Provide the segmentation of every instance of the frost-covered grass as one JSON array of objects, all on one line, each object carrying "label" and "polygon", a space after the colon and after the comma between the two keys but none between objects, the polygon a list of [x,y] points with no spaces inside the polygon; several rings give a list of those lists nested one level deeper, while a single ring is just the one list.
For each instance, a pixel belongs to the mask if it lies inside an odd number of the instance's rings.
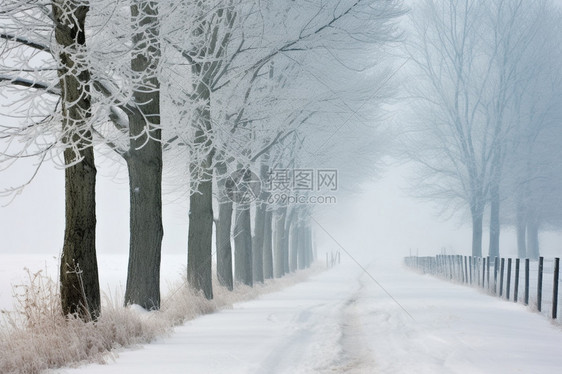
[{"label": "frost-covered grass", "polygon": [[159,311],[148,312],[137,306],[122,307],[122,297],[118,294],[103,294],[102,313],[96,322],[86,322],[71,316],[63,316],[61,312],[58,284],[41,271],[35,272],[27,271],[28,277],[26,284],[14,286],[15,310],[11,312],[2,311],[3,321],[0,330],[0,373],[38,373],[43,370],[89,362],[104,362],[112,358],[112,349],[150,342],[158,336],[169,334],[174,327],[198,316],[231,307],[234,303],[252,299],[262,294],[274,291],[303,280],[319,268],[310,269],[250,287],[238,285],[232,293],[220,286],[214,280],[214,300],[208,300],[193,291],[184,279],[171,286],[168,296],[164,297]]}]

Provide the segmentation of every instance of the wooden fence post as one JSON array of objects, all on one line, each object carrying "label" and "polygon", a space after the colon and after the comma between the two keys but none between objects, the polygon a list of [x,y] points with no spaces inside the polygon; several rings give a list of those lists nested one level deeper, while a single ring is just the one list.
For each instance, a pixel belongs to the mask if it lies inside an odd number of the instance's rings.
[{"label": "wooden fence post", "polygon": [[542,306],[542,286],[543,272],[544,258],[541,256],[540,258],[539,256],[538,274],[537,295],[537,308],[540,313]]},{"label": "wooden fence post", "polygon": [[512,259],[508,257],[507,273],[506,292],[506,299],[509,300],[510,300],[510,293],[511,279],[511,275]]},{"label": "wooden fence post", "polygon": [[[507,258],[507,269],[505,269],[505,258],[494,257],[494,273],[493,284],[490,283],[490,257],[481,257],[457,255],[437,255],[421,257],[415,256],[404,257],[404,263],[410,267],[414,267],[424,273],[429,273],[433,275],[441,275],[446,278],[469,284],[477,284],[483,288],[486,288],[486,278],[488,288],[500,297],[504,297],[509,301],[511,296],[512,258]],[[560,270],[560,258],[554,258],[552,306],[551,315],[553,319],[557,319],[558,309]],[[544,267],[544,257],[540,256],[538,263],[537,292],[536,306],[538,311],[542,312],[542,302]],[[519,296],[520,271],[521,259],[516,257],[515,261],[513,298],[514,302],[518,302]],[[525,277],[524,304],[529,305],[530,273],[530,258],[525,258]],[[341,261],[339,252],[326,253],[326,267],[332,267]],[[480,279],[480,267],[483,271]],[[504,276],[506,285],[504,294]],[[498,272],[499,276],[499,293],[498,290]],[[482,261],[482,267],[479,266]]]},{"label": "wooden fence post", "polygon": [[499,297],[501,298],[503,294],[504,273],[505,263],[505,258],[501,258],[500,275]]},{"label": "wooden fence post", "polygon": [[560,258],[555,258],[554,261],[554,265],[553,286],[552,311],[552,319],[556,319],[557,317],[558,301],[558,290],[559,274]]},{"label": "wooden fence post", "polygon": [[560,271],[560,258],[556,257],[554,260],[554,271],[552,287],[552,319],[556,319],[558,316],[558,282]]},{"label": "wooden fence post", "polygon": [[525,261],[525,293],[524,304],[528,306],[529,300],[529,260],[530,262],[529,258],[526,258]]},{"label": "wooden fence post", "polygon": [[497,281],[499,266],[499,261],[498,257],[494,257],[494,274],[493,293],[496,294],[497,294]]},{"label": "wooden fence post", "polygon": [[473,257],[473,281],[478,287],[480,282],[479,273],[479,266],[478,259],[477,257]]},{"label": "wooden fence post", "polygon": [[486,282],[488,282],[488,289],[489,291],[491,287],[490,284],[490,256],[486,257],[487,261],[486,262]]},{"label": "wooden fence post", "polygon": [[520,259],[518,258],[516,258],[515,268],[514,291],[514,302],[517,302],[518,300],[518,293],[520,265]]},{"label": "wooden fence post", "polygon": [[487,258],[482,258],[482,288],[485,288],[486,267],[487,263]]}]

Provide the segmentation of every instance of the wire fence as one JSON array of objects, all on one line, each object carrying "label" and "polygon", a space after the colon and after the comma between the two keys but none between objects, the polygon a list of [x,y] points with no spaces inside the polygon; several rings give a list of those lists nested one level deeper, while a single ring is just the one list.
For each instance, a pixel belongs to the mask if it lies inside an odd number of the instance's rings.
[{"label": "wire fence", "polygon": [[557,319],[561,312],[559,305],[560,276],[560,258],[546,259],[542,257],[536,260],[514,258],[482,257],[477,257],[457,255],[438,255],[434,256],[413,256],[405,257],[404,261],[407,266],[423,273],[432,275],[447,280],[483,289],[490,294],[506,300],[525,304],[545,315],[553,319]]}]

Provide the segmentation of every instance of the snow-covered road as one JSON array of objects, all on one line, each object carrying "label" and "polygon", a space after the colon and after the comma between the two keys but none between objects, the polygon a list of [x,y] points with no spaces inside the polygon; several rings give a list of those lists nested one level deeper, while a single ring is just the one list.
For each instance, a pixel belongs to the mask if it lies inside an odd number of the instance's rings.
[{"label": "snow-covered road", "polygon": [[265,295],[254,301],[237,304],[234,308],[198,318],[175,330],[174,334],[142,347],[121,351],[118,358],[106,365],[91,365],[75,369],[61,369],[55,373],[136,373],[437,373],[560,373],[562,366],[562,328],[522,306],[495,299],[476,290],[413,273],[401,267],[398,262],[381,262],[368,265],[369,272],[402,306],[397,305],[379,286],[356,265],[350,262],[315,276],[308,281],[275,293]]}]

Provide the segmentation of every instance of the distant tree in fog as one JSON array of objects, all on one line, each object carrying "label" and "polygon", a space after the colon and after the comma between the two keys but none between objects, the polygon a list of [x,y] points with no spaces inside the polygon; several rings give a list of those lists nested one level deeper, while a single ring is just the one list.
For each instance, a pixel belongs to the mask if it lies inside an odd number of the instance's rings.
[{"label": "distant tree in fog", "polygon": [[419,84],[410,86],[416,120],[409,134],[410,139],[408,155],[420,164],[418,192],[421,196],[443,201],[452,209],[468,207],[472,220],[472,255],[482,256],[482,237],[485,206],[490,205],[490,236],[489,255],[499,256],[500,207],[505,198],[501,192],[506,162],[513,152],[513,141],[519,128],[521,107],[525,105],[521,87],[526,86],[544,72],[533,70],[539,59],[536,46],[550,36],[551,23],[547,21],[553,9],[547,0],[529,3],[522,0],[464,1],[427,0],[415,7],[411,17],[414,33],[409,49],[410,56],[414,63]]},{"label": "distant tree in fog", "polygon": [[530,52],[524,56],[526,69],[521,72],[516,94],[516,114],[513,119],[515,128],[510,135],[509,151],[506,158],[505,175],[502,185],[506,192],[506,208],[504,216],[505,224],[515,225],[517,234],[518,256],[523,257],[539,258],[539,232],[541,228],[560,228],[562,221],[562,127],[562,66],[561,31],[559,21],[560,13],[547,7],[536,33],[540,36],[530,48]]}]

